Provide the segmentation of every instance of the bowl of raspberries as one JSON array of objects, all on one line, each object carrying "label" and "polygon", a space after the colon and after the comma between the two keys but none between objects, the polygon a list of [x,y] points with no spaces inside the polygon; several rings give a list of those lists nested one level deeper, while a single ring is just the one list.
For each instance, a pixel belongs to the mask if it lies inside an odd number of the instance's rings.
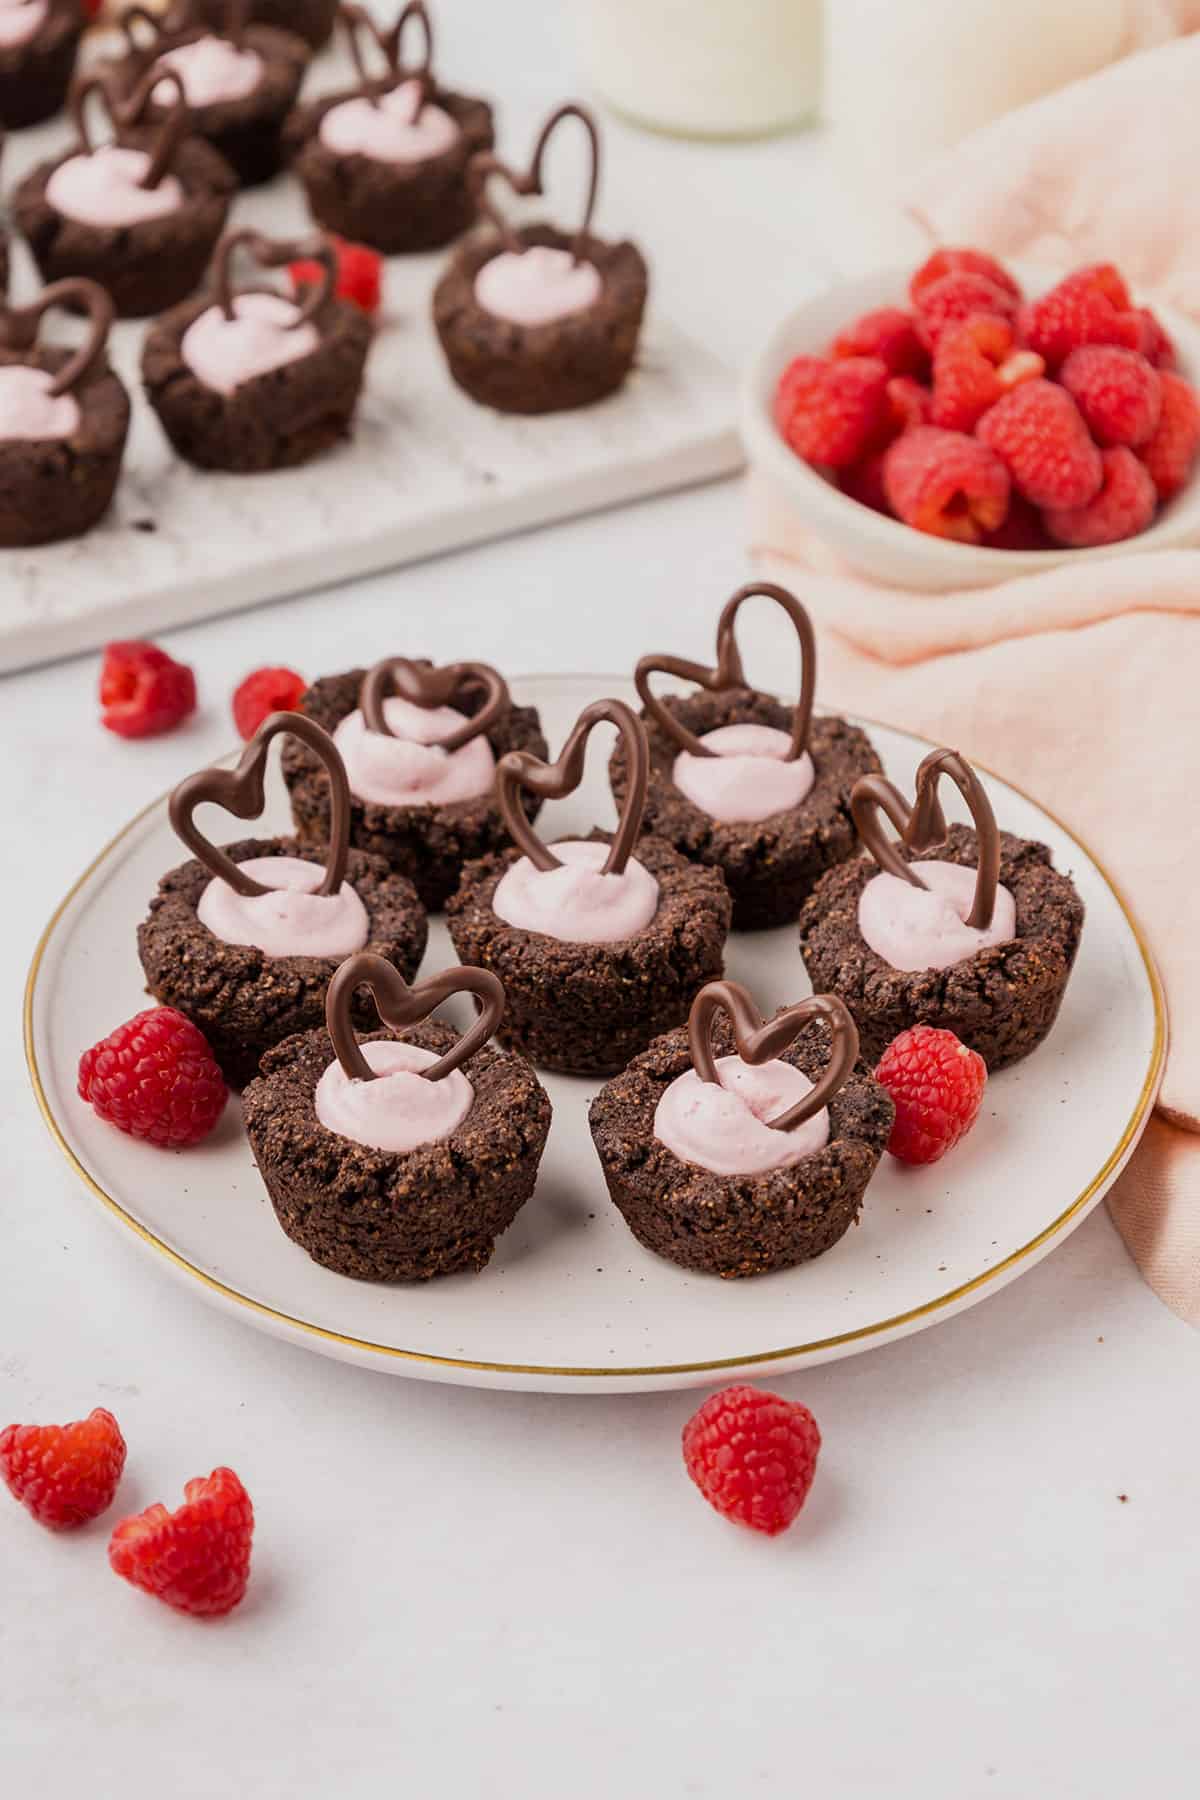
[{"label": "bowl of raspberries", "polygon": [[747,376],[742,424],[750,457],[800,519],[856,570],[887,583],[937,591],[985,585],[1069,561],[1200,543],[1200,481],[1192,480],[1200,445],[1200,330],[1180,315],[1140,305],[1113,264],[1090,264],[1061,277],[1006,266],[980,250],[942,248],[913,272],[891,270],[850,281],[805,303],[778,329]]}]

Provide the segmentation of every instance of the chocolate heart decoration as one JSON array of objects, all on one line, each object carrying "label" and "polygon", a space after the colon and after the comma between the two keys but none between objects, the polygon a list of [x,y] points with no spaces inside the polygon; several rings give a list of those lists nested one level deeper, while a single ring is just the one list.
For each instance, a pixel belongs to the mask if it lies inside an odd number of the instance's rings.
[{"label": "chocolate heart decoration", "polygon": [[[851,811],[862,842],[881,869],[922,890],[928,886],[900,853],[900,845],[920,856],[946,842],[948,828],[938,797],[938,785],[944,774],[953,780],[966,800],[977,833],[979,857],[973,905],[965,923],[982,930],[992,923],[1000,868],[1000,840],[994,813],[984,789],[968,763],[957,752],[942,747],[926,755],[917,772],[914,805],[910,805],[896,787],[882,775],[861,776],[852,788]],[[899,846],[887,837],[879,820],[882,811],[900,834]]]},{"label": "chocolate heart decoration", "polygon": [[52,397],[59,397],[75,387],[103,354],[114,316],[113,303],[106,290],[87,278],[69,278],[47,286],[33,303],[21,308],[5,307],[0,310],[0,347],[23,351],[33,349],[37,345],[42,318],[54,307],[61,305],[84,311],[88,316],[89,328],[86,338],[53,380],[48,391]]},{"label": "chocolate heart decoration", "polygon": [[650,676],[659,671],[692,682],[710,693],[748,687],[735,634],[736,617],[743,603],[753,597],[769,598],[782,607],[796,630],[801,652],[800,694],[793,714],[790,749],[786,761],[796,761],[806,750],[810,733],[816,682],[816,641],[807,611],[790,591],[772,582],[753,582],[738,589],[725,605],[718,620],[715,665],[711,667],[671,656],[650,654],[639,659],[635,673],[635,686],[646,710],[663,731],[685,751],[710,759],[716,754],[678,720],[650,688]]},{"label": "chocolate heart decoration", "polygon": [[455,704],[471,689],[483,689],[483,706],[436,746],[449,754],[479,736],[486,735],[509,709],[510,699],[506,683],[495,668],[481,663],[458,663],[438,668],[426,666],[405,658],[391,658],[378,663],[365,675],[360,692],[360,707],[369,731],[393,737],[385,718],[384,699],[392,692],[420,707],[428,709]]},{"label": "chocolate heart decoration", "polygon": [[730,1019],[739,1056],[746,1063],[757,1067],[777,1057],[793,1043],[804,1025],[818,1017],[828,1021],[832,1037],[830,1059],[823,1074],[808,1095],[774,1119],[765,1122],[773,1129],[789,1131],[817,1113],[844,1085],[857,1062],[860,1040],[855,1022],[842,1000],[834,995],[816,995],[790,1006],[766,1023],[746,988],[732,981],[719,979],[704,986],[693,1001],[688,1020],[689,1045],[694,1069],[702,1081],[721,1086],[712,1047],[712,1030],[717,1014],[723,1011]]},{"label": "chocolate heart decoration", "polygon": [[593,702],[582,711],[556,762],[548,764],[528,751],[508,751],[497,764],[496,794],[498,806],[511,837],[538,870],[547,871],[563,866],[532,828],[521,805],[518,790],[524,788],[548,798],[563,798],[574,792],[582,778],[587,741],[593,728],[603,720],[615,724],[624,742],[629,780],[610,851],[602,872],[623,874],[640,830],[645,806],[649,761],[648,742],[643,724],[625,703],[613,699]]},{"label": "chocolate heart decoration", "polygon": [[[339,13],[359,83],[358,93],[376,107],[382,96],[410,79],[419,82],[419,96],[415,118],[429,101],[433,88],[432,66],[434,51],[432,24],[422,0],[407,0],[392,27],[385,29],[360,5],[344,0]],[[418,26],[423,36],[424,54],[421,62],[411,68],[403,63],[401,55],[406,28],[411,24]],[[371,76],[363,54],[363,38],[368,39],[383,55],[387,72],[381,76]]]},{"label": "chocolate heart decoration", "polygon": [[487,197],[487,181],[493,175],[501,176],[518,196],[543,195],[542,169],[548,142],[559,125],[568,117],[578,118],[586,128],[590,149],[590,176],[582,218],[572,240],[572,255],[576,261],[580,260],[582,245],[588,233],[597,197],[600,167],[600,147],[598,130],[592,114],[578,103],[569,102],[556,109],[541,127],[527,171],[517,171],[490,152],[481,152],[472,157],[468,167],[468,183],[479,211],[494,224],[509,251],[520,253],[523,247],[519,236]]},{"label": "chocolate heart decoration", "polygon": [[214,877],[225,880],[239,894],[247,898],[273,891],[247,875],[241,867],[203,836],[194,822],[194,809],[203,802],[214,802],[242,821],[258,819],[265,805],[265,776],[270,740],[279,735],[291,735],[311,750],[324,766],[329,778],[331,795],[329,856],[323,881],[316,892],[326,897],[337,893],[344,879],[349,845],[350,794],[345,768],[333,740],[315,721],[294,712],[276,712],[261,725],[233,770],[211,768],[195,773],[178,785],[169,798],[169,823],[186,846]]},{"label": "chocolate heart decoration", "polygon": [[166,110],[145,173],[138,184],[143,189],[156,189],[172,163],[179,145],[187,131],[190,116],[183,82],[176,70],[151,67],[143,76],[125,102],[117,102],[109,82],[103,76],[93,75],[73,84],[69,105],[78,140],[77,154],[92,155],[94,146],[87,122],[87,102],[95,95],[102,99],[113,129],[114,141],[120,145],[129,131],[144,122],[155,90],[162,84],[174,88],[175,98]]},{"label": "chocolate heart decoration", "polygon": [[420,1073],[430,1081],[440,1080],[466,1062],[495,1034],[505,1011],[505,989],[497,976],[482,968],[457,966],[410,987],[398,970],[376,953],[356,952],[339,966],[329,984],[326,1000],[327,1029],[342,1068],[349,1079],[365,1081],[378,1078],[359,1047],[350,1015],[354,991],[362,985],[370,988],[382,1024],[397,1029],[426,1020],[443,1001],[455,994],[471,993],[481,1006],[478,1018],[445,1055]]},{"label": "chocolate heart decoration", "polygon": [[[330,240],[322,233],[295,240],[272,239],[252,229],[242,229],[225,234],[218,243],[213,257],[213,283],[217,302],[228,319],[235,317],[231,267],[234,254],[240,249],[246,250],[262,268],[278,268],[295,261],[316,261],[323,267],[324,279],[313,287],[299,308],[297,317],[285,328],[291,330],[313,321],[325,307],[333,292],[336,279],[336,257]],[[271,289],[241,289],[240,292],[276,292]]]}]

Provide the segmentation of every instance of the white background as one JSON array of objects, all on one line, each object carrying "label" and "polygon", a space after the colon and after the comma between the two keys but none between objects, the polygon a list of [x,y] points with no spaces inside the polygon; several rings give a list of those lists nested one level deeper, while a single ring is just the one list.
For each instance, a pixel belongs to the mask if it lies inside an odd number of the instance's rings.
[{"label": "white background", "polygon": [[[1196,1428],[1200,1343],[1141,1283],[1102,1210],[1040,1268],[965,1316],[904,1343],[777,1384],[816,1412],[826,1444],[810,1504],[787,1538],[761,1542],[718,1521],[683,1477],[677,1434],[700,1395],[565,1399],[478,1393],[365,1374],[276,1343],[214,1312],[143,1259],[75,1184],[38,1123],[23,1071],[17,1024],[23,973],[40,927],[69,882],[136,806],[232,743],[227,695],[251,666],[285,660],[312,674],[370,660],[398,641],[441,660],[469,654],[514,670],[628,667],[649,644],[704,655],[716,604],[747,572],[739,488],[728,484],[554,530],[170,636],[167,647],[196,666],[203,709],[186,731],[145,745],[125,745],[97,728],[93,658],[2,683],[3,746],[14,763],[3,874],[3,1182],[0,1186],[0,1420],[71,1418],[100,1403],[117,1411],[132,1451],[120,1507],[178,1501],[183,1480],[227,1461],[242,1473],[258,1509],[254,1586],[242,1609],[221,1625],[181,1619],[123,1586],[106,1569],[106,1523],[68,1540],[44,1534],[0,1494],[0,1791],[177,1796],[546,1796],[808,1794],[1074,1800],[1193,1794],[1200,1737],[1194,1687],[1200,1451]],[[832,267],[840,223],[819,138],[737,148],[682,146],[613,127],[601,224],[639,236],[653,256],[659,302],[733,361]],[[577,87],[565,8],[443,0],[443,69],[462,85],[499,93],[518,146],[549,103]]]}]

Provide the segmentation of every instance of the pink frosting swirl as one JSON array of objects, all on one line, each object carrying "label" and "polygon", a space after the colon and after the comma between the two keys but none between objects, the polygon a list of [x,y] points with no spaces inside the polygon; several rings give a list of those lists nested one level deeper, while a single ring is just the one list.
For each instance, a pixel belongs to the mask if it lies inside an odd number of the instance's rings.
[{"label": "pink frosting swirl", "polygon": [[201,382],[216,391],[228,395],[250,380],[306,356],[319,346],[319,335],[313,324],[295,325],[300,309],[281,295],[253,292],[235,295],[233,319],[227,318],[219,305],[208,308],[195,319],[184,334],[181,345],[182,358]]},{"label": "pink frosting swirl", "polygon": [[156,187],[139,187],[151,160],[145,152],[109,143],[89,153],[70,157],[53,172],[46,186],[46,200],[60,215],[101,227],[126,226],[170,214],[181,207],[184,196],[179,180],[166,174]]},{"label": "pink frosting swirl", "polygon": [[680,1160],[717,1174],[748,1175],[791,1166],[825,1146],[829,1137],[829,1116],[826,1107],[790,1131],[774,1130],[767,1122],[806,1097],[814,1085],[801,1071],[779,1058],[754,1067],[733,1054],[715,1061],[721,1085],[706,1082],[691,1068],[666,1087],[655,1111],[654,1136]]},{"label": "pink frosting swirl", "polygon": [[642,863],[631,857],[622,874],[605,874],[601,871],[610,847],[598,842],[568,841],[551,846],[562,866],[543,872],[524,855],[508,868],[494,892],[493,911],[508,924],[565,942],[602,943],[622,941],[644,930],[658,911],[659,884]]},{"label": "pink frosting swirl", "polygon": [[448,754],[438,743],[466,722],[466,715],[451,706],[424,708],[399,696],[389,696],[382,705],[391,736],[368,730],[361,710],[356,710],[339,722],[333,738],[343,759],[353,795],[376,804],[398,807],[428,804],[441,806],[478,797],[491,789],[495,778],[495,757],[486,736],[478,736]]},{"label": "pink frosting swirl", "polygon": [[672,782],[687,799],[718,822],[758,822],[801,805],[815,782],[815,768],[807,752],[789,762],[790,738],[787,732],[753,722],[724,726],[702,735],[700,741],[716,754],[707,758],[682,750],[673,764]]},{"label": "pink frosting swirl", "polygon": [[551,246],[532,246],[520,252],[505,251],[488,260],[476,275],[473,292],[478,305],[494,316],[526,327],[542,325],[585,310],[597,301],[603,288],[599,272],[591,261],[575,262],[569,251]]},{"label": "pink frosting swirl", "polygon": [[78,403],[70,393],[54,397],[49,392],[54,380],[53,374],[22,364],[0,366],[0,440],[44,441],[67,439],[81,425]]},{"label": "pink frosting swirl", "polygon": [[[230,40],[214,36],[205,36],[165,52],[156,60],[159,66],[173,70],[182,81],[188,106],[198,108],[240,100],[254,92],[262,81],[263,63],[258,53],[250,48],[239,49]],[[154,88],[153,97],[157,104],[172,105],[176,91],[165,82]]]},{"label": "pink frosting swirl", "polygon": [[46,19],[48,10],[47,0],[0,0],[0,48],[17,47],[30,42],[41,28]]},{"label": "pink frosting swirl", "polygon": [[242,896],[225,879],[213,878],[204,889],[197,906],[197,919],[222,942],[258,947],[268,957],[305,956],[340,959],[365,946],[369,935],[369,919],[363,903],[353,886],[344,882],[335,895],[321,895],[316,892],[325,875],[322,866],[291,856],[252,858],[239,865],[247,875],[272,890],[262,895]]},{"label": "pink frosting swirl", "polygon": [[399,165],[423,162],[441,154],[457,142],[461,131],[448,112],[432,104],[420,107],[420,83],[409,80],[380,98],[377,106],[361,96],[337,104],[324,115],[319,128],[320,141],[336,155],[361,155],[378,162]]},{"label": "pink frosting swirl", "polygon": [[433,1082],[419,1072],[439,1060],[435,1054],[415,1045],[380,1039],[360,1045],[364,1058],[379,1077],[368,1082],[351,1079],[336,1060],[325,1069],[315,1089],[314,1104],[317,1119],[328,1131],[368,1148],[404,1155],[422,1145],[446,1139],[467,1116],[475,1099],[472,1085],[460,1068]]},{"label": "pink frosting swirl", "polygon": [[912,865],[927,884],[927,889],[917,888],[889,873],[881,872],[870,880],[859,898],[858,925],[866,944],[894,969],[907,973],[955,966],[982,949],[1010,941],[1016,934],[1015,899],[1007,888],[998,884],[992,922],[984,931],[965,923],[973,903],[977,871],[942,861],[919,861]]}]

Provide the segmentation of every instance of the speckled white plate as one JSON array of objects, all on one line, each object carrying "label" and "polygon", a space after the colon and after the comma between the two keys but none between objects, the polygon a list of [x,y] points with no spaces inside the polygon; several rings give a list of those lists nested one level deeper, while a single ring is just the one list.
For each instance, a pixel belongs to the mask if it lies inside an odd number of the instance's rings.
[{"label": "speckled white plate", "polygon": [[[537,1190],[483,1273],[403,1288],[374,1287],[325,1272],[280,1233],[232,1104],[209,1143],[169,1156],[106,1127],[74,1093],[79,1053],[145,1003],[134,933],[159,876],[182,858],[161,798],[131,822],[82,877],[53,916],[34,959],[27,992],[26,1039],[32,1082],[50,1130],[86,1186],[161,1266],[242,1321],[335,1357],[400,1374],[481,1386],[601,1392],[707,1384],[739,1369],[760,1377],[878,1345],[936,1323],[984,1298],[1037,1262],[1097,1204],[1131,1153],[1149,1115],[1165,1055],[1165,1017],[1158,979],[1133,919],[1085,847],[1032,800],[994,776],[986,781],[1001,826],[1045,841],[1082,892],[1088,915],[1078,961],[1056,1029],[1035,1056],[991,1081],[976,1129],[943,1163],[919,1172],[885,1159],[869,1189],[860,1223],[827,1255],[797,1270],[732,1284],[686,1273],[642,1250],[610,1204],[586,1124],[594,1082],[546,1076],[555,1116]],[[728,971],[751,986],[764,1012],[809,990],[791,930],[730,940]],[[549,742],[556,748],[585,701],[607,692],[632,697],[626,680],[571,676],[514,682],[517,699],[540,707]],[[598,743],[580,792],[556,809],[555,827],[583,827],[612,818],[604,773],[608,747]],[[905,733],[867,724],[891,776],[907,787],[928,744]],[[425,971],[453,960],[444,926],[434,923]],[[277,780],[266,827],[286,829],[287,804]]]}]

